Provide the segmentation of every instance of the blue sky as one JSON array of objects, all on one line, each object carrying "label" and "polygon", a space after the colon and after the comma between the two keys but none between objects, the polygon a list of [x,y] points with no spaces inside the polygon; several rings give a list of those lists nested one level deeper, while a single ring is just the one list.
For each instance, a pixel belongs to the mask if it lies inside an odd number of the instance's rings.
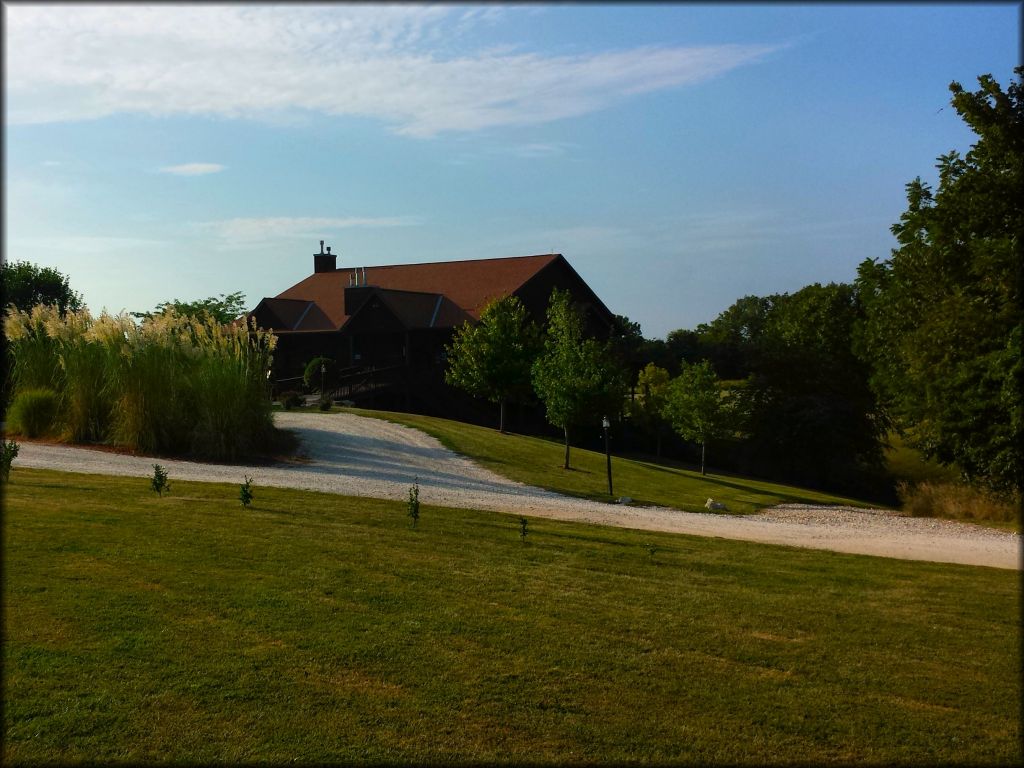
[{"label": "blue sky", "polygon": [[562,252],[613,311],[640,322],[648,338],[709,321],[742,295],[795,291],[811,282],[852,281],[863,258],[886,258],[894,244],[889,228],[905,208],[904,185],[916,176],[935,181],[934,158],[952,149],[966,151],[974,139],[948,103],[951,80],[974,90],[980,74],[990,73],[1006,88],[1019,57],[1020,8],[1015,4],[704,5],[190,6],[9,4],[5,11],[5,258],[55,267],[68,275],[93,311],[146,310],[167,299],[189,300],[242,290],[250,307],[307,276],[320,238],[340,254],[339,264],[361,266]]}]

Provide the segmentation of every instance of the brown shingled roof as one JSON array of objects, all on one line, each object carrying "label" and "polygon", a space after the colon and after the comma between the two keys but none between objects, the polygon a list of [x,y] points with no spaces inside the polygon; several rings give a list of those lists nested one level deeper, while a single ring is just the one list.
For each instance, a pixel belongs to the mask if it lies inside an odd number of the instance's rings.
[{"label": "brown shingled roof", "polygon": [[[475,320],[488,301],[514,292],[548,265],[562,257],[557,253],[531,256],[384,266],[366,266],[365,271],[367,285],[390,290],[442,295],[447,298],[442,305],[444,320],[438,325],[451,323],[466,313]],[[315,273],[278,295],[277,299],[312,301],[322,310],[330,324],[336,329],[345,324],[349,317],[344,304],[344,292],[357,268],[342,268],[331,272]]]},{"label": "brown shingled roof", "polygon": [[407,329],[418,329],[444,327],[453,327],[469,320],[470,316],[440,294],[380,289],[376,294],[388,307]]},{"label": "brown shingled roof", "polygon": [[264,298],[253,312],[260,324],[270,329],[291,331],[302,330],[336,330],[329,319],[313,301],[298,299]]}]

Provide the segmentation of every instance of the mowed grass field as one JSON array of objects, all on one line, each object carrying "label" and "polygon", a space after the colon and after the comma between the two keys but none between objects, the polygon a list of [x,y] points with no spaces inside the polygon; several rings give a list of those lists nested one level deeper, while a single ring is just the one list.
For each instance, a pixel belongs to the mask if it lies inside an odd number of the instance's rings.
[{"label": "mowed grass field", "polygon": [[[450,449],[507,478],[569,495],[603,501],[609,501],[606,458],[603,453],[571,447],[570,471],[563,469],[564,443],[538,437],[509,434],[502,435],[497,430],[440,418],[403,413],[357,409],[342,409],[356,415],[379,418],[417,428],[433,436]],[[708,497],[725,503],[731,513],[753,513],[762,508],[783,503],[850,504],[872,507],[876,504],[773,482],[708,472],[705,477],[698,472],[612,456],[614,497],[631,497],[636,504],[665,506],[692,512],[703,512]]]},{"label": "mowed grass field", "polygon": [[402,503],[257,487],[252,507],[240,506],[237,486],[171,481],[171,495],[158,499],[143,480],[15,468],[4,490],[3,764],[70,762],[299,763],[359,762],[728,763],[1020,764],[1021,758],[1020,579],[1015,571],[894,560],[531,519],[523,541],[516,516],[424,506],[414,531]]}]

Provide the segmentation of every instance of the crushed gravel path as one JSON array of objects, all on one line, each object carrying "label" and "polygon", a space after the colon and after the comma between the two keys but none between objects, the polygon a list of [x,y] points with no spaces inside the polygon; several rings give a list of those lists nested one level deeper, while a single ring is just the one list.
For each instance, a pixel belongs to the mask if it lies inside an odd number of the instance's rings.
[{"label": "crushed gravel path", "polygon": [[507,480],[444,448],[437,440],[413,428],[350,414],[280,413],[274,414],[277,425],[300,435],[302,460],[268,466],[224,465],[144,457],[59,445],[23,442],[13,465],[76,472],[144,477],[151,476],[153,463],[158,460],[173,479],[241,483],[245,474],[253,477],[254,486],[288,487],[347,495],[405,500],[411,483],[418,482],[422,504],[468,508],[640,529],[709,536],[896,558],[979,565],[1009,569],[1021,569],[1021,535],[953,521],[902,517],[888,511],[786,504],[755,515],[743,516],[684,512],[658,507],[634,507],[576,499]]}]

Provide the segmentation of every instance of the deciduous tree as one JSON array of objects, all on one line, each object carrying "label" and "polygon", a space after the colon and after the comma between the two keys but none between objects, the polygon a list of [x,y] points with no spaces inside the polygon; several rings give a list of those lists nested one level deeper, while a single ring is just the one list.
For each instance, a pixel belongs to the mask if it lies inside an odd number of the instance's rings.
[{"label": "deciduous tree", "polygon": [[26,261],[17,261],[0,265],[0,292],[4,311],[11,304],[23,311],[29,311],[38,304],[56,305],[62,315],[68,311],[76,311],[83,308],[84,303],[81,295],[71,289],[68,277],[55,269],[48,267],[42,267]]},{"label": "deciduous tree", "polygon": [[683,364],[679,375],[668,384],[663,407],[664,416],[684,439],[701,444],[701,475],[706,474],[705,463],[706,445],[709,440],[725,436],[731,429],[730,404],[709,362],[704,361],[694,364]]},{"label": "deciduous tree", "polygon": [[545,405],[547,422],[563,429],[565,444],[564,469],[570,469],[570,428],[591,420],[595,422],[603,414],[615,414],[621,410],[626,387],[623,372],[616,364],[607,346],[584,336],[582,315],[572,303],[569,292],[554,289],[547,312],[547,330],[542,353],[533,365],[532,374],[534,389]]},{"label": "deciduous tree", "polygon": [[746,377],[757,367],[762,335],[776,301],[776,296],[751,296],[741,297],[709,324],[700,324],[696,330],[697,347],[695,351],[698,359],[708,359],[712,364],[717,374],[724,379],[738,379]]},{"label": "deciduous tree", "polygon": [[176,299],[158,304],[153,312],[136,312],[130,313],[135,317],[142,319],[147,319],[160,314],[170,309],[180,316],[197,317],[208,315],[218,322],[225,325],[237,319],[246,312],[245,297],[243,293],[239,291],[228,294],[219,294],[218,296],[187,302]]},{"label": "deciduous tree", "polygon": [[465,323],[456,332],[451,344],[447,347],[448,365],[445,376],[447,382],[472,394],[499,404],[499,429],[502,434],[506,432],[506,404],[510,401],[523,400],[531,394],[531,368],[540,350],[539,330],[529,318],[526,308],[516,296],[507,296],[490,302],[481,312],[480,321],[475,324]]},{"label": "deciduous tree", "polygon": [[669,371],[649,362],[637,376],[636,395],[631,403],[630,414],[634,422],[655,439],[656,455],[661,456],[661,441],[666,425],[664,410],[670,379]]},{"label": "deciduous tree", "polygon": [[953,107],[978,137],[965,157],[954,151],[938,158],[938,191],[918,178],[907,185],[908,209],[892,229],[900,245],[885,262],[866,261],[860,266],[857,283],[865,302],[866,318],[859,332],[858,349],[873,367],[872,385],[891,408],[913,444],[927,455],[960,468],[968,479],[979,480],[999,489],[1021,491],[1024,436],[1021,396],[1024,385],[1024,367],[1022,363],[1021,244],[1024,240],[1024,122],[1021,87],[1022,66],[1005,92],[989,74],[979,78],[980,90],[970,93],[954,82],[950,86]]},{"label": "deciduous tree", "polygon": [[870,481],[882,466],[884,440],[892,423],[869,386],[869,369],[853,350],[853,333],[863,313],[858,292],[852,285],[831,283],[827,285],[812,284],[794,293],[770,297],[772,306],[759,335],[749,385],[740,391],[747,399],[748,446],[759,467],[787,480],[851,491]]}]

